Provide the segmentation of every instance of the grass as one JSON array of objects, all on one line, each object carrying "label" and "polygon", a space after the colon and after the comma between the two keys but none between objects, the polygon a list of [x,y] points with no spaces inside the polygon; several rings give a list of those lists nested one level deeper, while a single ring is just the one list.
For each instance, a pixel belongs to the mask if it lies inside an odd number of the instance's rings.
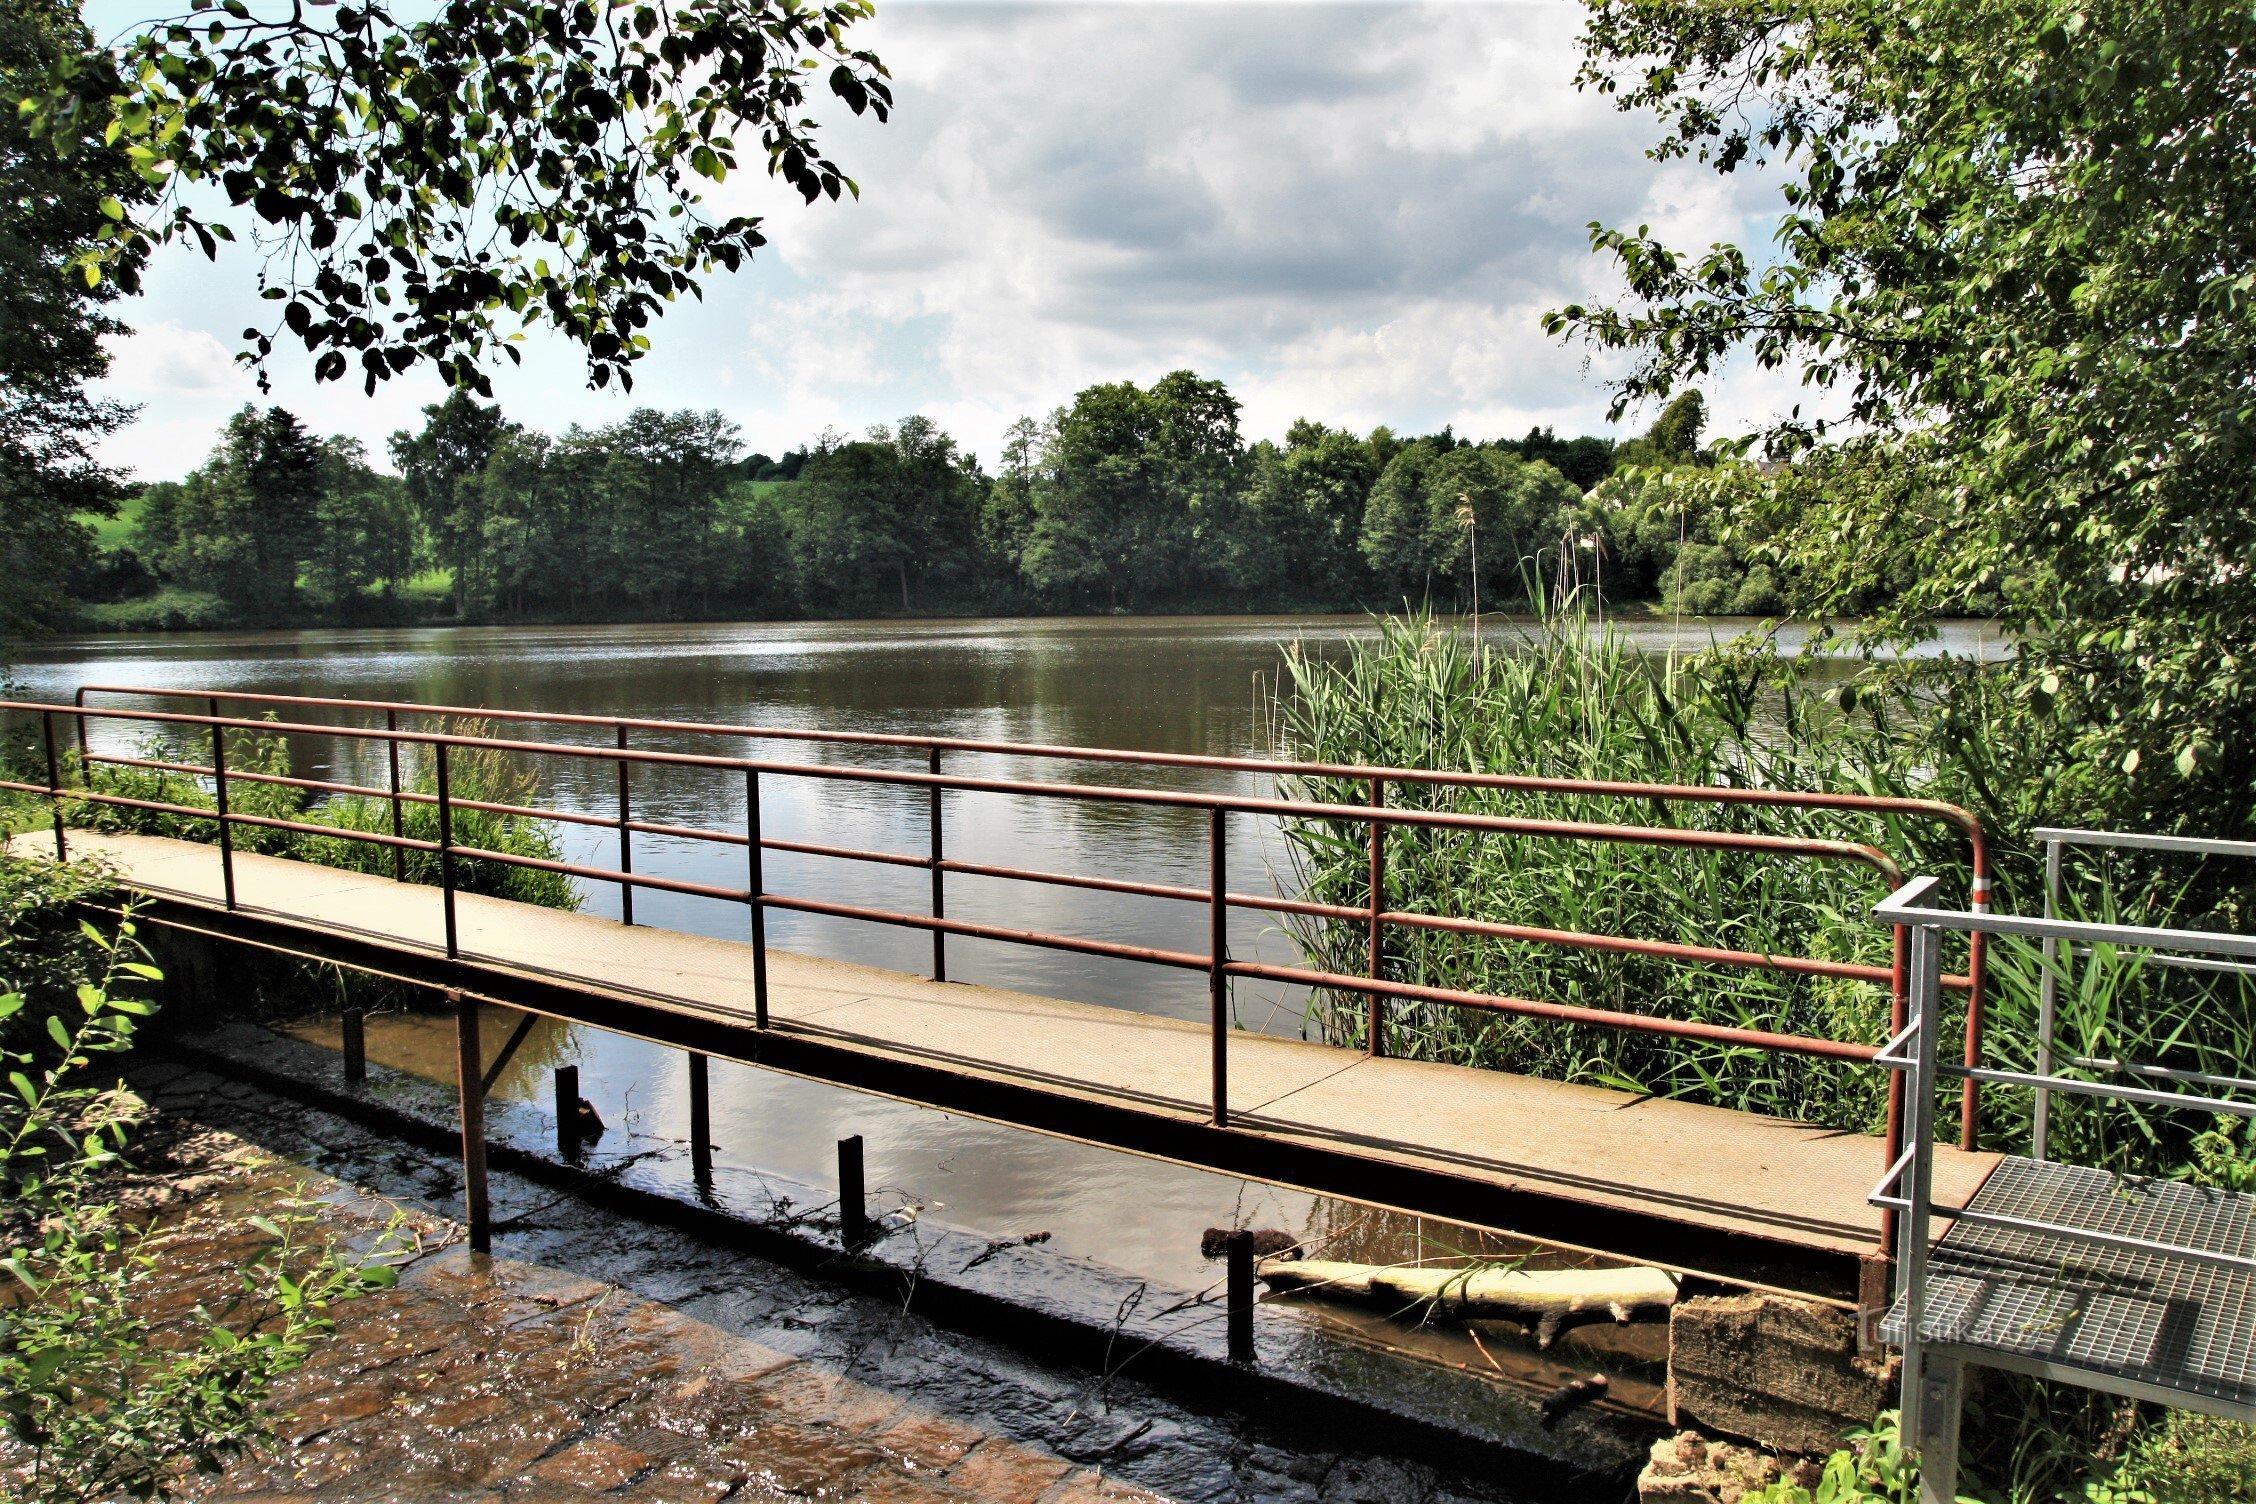
[{"label": "grass", "polygon": [[[1792,664],[1745,648],[1658,661],[1602,625],[1571,616],[1544,619],[1514,651],[1486,650],[1426,619],[1387,621],[1376,639],[1328,661],[1290,652],[1276,729],[1293,756],[1312,760],[1632,781],[1947,797],[1951,771],[1916,728],[1943,717],[1923,703],[1865,704],[1852,711],[1803,687]],[[1386,901],[1392,909],[1886,966],[1892,937],[1869,916],[1887,883],[1872,871],[1838,862],[1403,828],[1388,836]],[[1398,1001],[1387,1006],[1388,1050],[1402,1055],[1629,1089],[1874,1133],[1885,1124],[1882,1073],[1856,1064]],[[1871,1044],[1886,1038],[1891,999],[1879,984],[1676,962],[1397,927],[1389,933],[1386,975],[1429,985]],[[2256,990],[2240,979],[2161,970],[2106,950],[2075,965],[2062,986],[2059,1039],[2064,1050],[2247,1076],[2256,1060]],[[1934,821],[1398,785],[1387,793],[1394,806],[1869,841],[1964,894],[1969,856],[1961,838]],[[2232,1185],[2256,1150],[2200,1115],[2054,1097],[2055,1151],[2112,1168]],[[2028,944],[2003,943],[1992,950],[1986,1051],[1994,1063],[2032,1065],[2042,957]],[[1365,825],[1299,821],[1286,836],[1308,897],[1358,908],[1369,902]],[[2191,890],[2148,872],[2080,872],[2089,918],[2183,921]],[[1363,972],[1367,937],[1360,921],[1298,920],[1301,945],[1325,969]],[[1992,1089],[1983,1096],[1982,1141],[1996,1147],[2027,1145],[2029,1095]],[[1364,1044],[1367,1003],[1353,994],[1316,1000],[1313,1030],[1341,1044]],[[1359,783],[1313,779],[1296,792],[1345,804],[1368,797]],[[1992,826],[2026,827],[2044,810],[1993,813]]]},{"label": "grass", "polygon": [[123,500],[116,515],[108,518],[83,513],[79,519],[92,528],[98,548],[111,550],[132,544],[146,500],[144,495],[137,493]]},{"label": "grass", "polygon": [[[303,789],[245,781],[229,782],[232,811],[367,832],[390,832],[390,806],[387,800],[351,796],[312,800]],[[231,836],[236,849],[386,875],[393,871],[391,848],[375,843],[239,824]],[[463,860],[457,866],[457,889],[563,909],[578,908],[579,898],[569,878],[559,873],[486,861]],[[561,852],[550,826],[535,820],[457,807],[452,814],[453,837],[462,845],[556,861]],[[536,777],[501,752],[463,750],[451,759],[450,782],[457,798],[529,805],[538,793]],[[208,818],[93,803],[66,804],[66,824],[94,830],[130,832],[206,842],[217,840],[217,821]],[[216,807],[204,781],[181,773],[95,765],[84,769],[86,786],[100,792],[206,810]],[[233,733],[228,744],[229,770],[289,775],[290,757],[282,738],[255,733]],[[435,841],[439,814],[433,804],[407,804],[403,816],[405,835]],[[407,881],[436,884],[439,873],[435,852],[406,851],[404,871]],[[414,760],[412,750],[403,770],[403,786],[412,792],[431,793],[436,779],[428,760]],[[182,761],[204,760],[201,751],[157,745],[143,755]],[[480,734],[476,722],[459,723],[466,735]]]}]

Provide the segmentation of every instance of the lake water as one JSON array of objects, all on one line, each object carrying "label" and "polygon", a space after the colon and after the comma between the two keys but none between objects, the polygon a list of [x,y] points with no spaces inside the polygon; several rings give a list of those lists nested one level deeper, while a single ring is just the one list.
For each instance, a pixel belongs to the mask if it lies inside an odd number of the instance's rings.
[{"label": "lake water", "polygon": [[[66,701],[81,682],[376,698],[652,718],[1253,756],[1272,753],[1266,707],[1287,641],[1326,656],[1374,630],[1359,616],[521,627],[74,637],[35,644],[16,670],[34,697]],[[1099,1259],[1178,1288],[1202,1287],[1217,1274],[1196,1253],[1200,1228],[1236,1222],[1303,1230],[1358,1221],[1315,1199],[716,1062],[712,1106],[720,1162],[819,1185],[833,1183],[834,1141],[859,1132],[868,1144],[870,1178],[949,1222],[999,1235],[1045,1230],[1059,1249]],[[951,857],[1201,887],[1206,881],[1205,816],[1054,800],[951,793],[944,832]],[[951,876],[950,916],[1198,952],[1206,946],[1200,905]],[[545,1092],[546,1065],[577,1058],[585,1093],[609,1121],[664,1138],[687,1135],[686,1089],[679,1054],[619,1037],[557,1029],[498,1088],[526,1100]],[[950,976],[1190,1019],[1205,1016],[1205,978],[1193,973],[957,938],[949,940]],[[924,849],[924,792],[770,777],[762,801],[768,836],[913,853]],[[767,865],[772,890],[922,913],[930,879],[921,872],[778,854]],[[768,927],[774,945],[918,972],[930,966],[925,932],[776,912]],[[634,775],[638,819],[742,830],[740,776],[648,767]],[[950,771],[1268,792],[1247,776],[951,754]],[[637,871],[741,886],[744,854],[738,849],[638,836]],[[371,1056],[446,1079],[452,1048],[427,1018],[371,1020]],[[737,939],[746,933],[743,907],[645,890],[636,899],[638,921]],[[1243,892],[1290,885],[1289,858],[1275,831],[1241,817],[1233,827],[1231,887]],[[559,758],[543,772],[542,804],[610,814],[615,774],[607,764]],[[299,772],[382,782],[373,755],[324,738],[293,747]],[[1696,648],[1744,623],[1638,620],[1623,627],[1652,652]],[[1236,1008],[1246,1026],[1297,1033],[1298,1001],[1281,989],[1240,988]],[[1290,963],[1299,956],[1269,915],[1235,915],[1233,952]],[[792,751],[785,743],[762,754],[919,767],[917,754],[862,750]],[[563,826],[569,858],[613,865],[614,833]],[[1996,651],[1996,629],[1967,622],[1950,627],[1935,648],[1970,655]],[[583,884],[588,912],[617,915],[615,886]],[[136,746],[131,729],[97,729],[97,749]],[[712,751],[713,744],[650,735],[637,745]],[[1416,1229],[1388,1226],[1380,1242],[1416,1241]],[[1518,629],[1494,619],[1483,626],[1501,642]]]}]

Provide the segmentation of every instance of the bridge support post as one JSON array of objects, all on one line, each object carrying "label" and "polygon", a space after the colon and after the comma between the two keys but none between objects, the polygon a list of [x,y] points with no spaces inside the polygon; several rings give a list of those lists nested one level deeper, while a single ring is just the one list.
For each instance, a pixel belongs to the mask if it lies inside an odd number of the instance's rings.
[{"label": "bridge support post", "polygon": [[1964,1363],[1957,1358],[1928,1353],[1921,1356],[1921,1371],[1916,1378],[1921,1392],[1916,1419],[1919,1435],[1904,1435],[1902,1445],[1916,1453],[1920,1467],[1920,1504],[1957,1504]]},{"label": "bridge support post", "polygon": [[578,1105],[580,1098],[578,1065],[560,1065],[554,1068],[553,1094],[556,1119],[556,1145],[559,1158],[568,1163],[577,1163],[581,1156],[582,1141],[578,1117]]},{"label": "bridge support post", "polygon": [[364,1010],[347,1008],[342,1017],[341,1024],[344,1081],[349,1084],[359,1084],[366,1080]]},{"label": "bridge support post", "polygon": [[691,1051],[688,1055],[689,1111],[689,1130],[693,1181],[698,1194],[702,1199],[711,1197],[713,1176],[709,1091],[709,1061],[705,1054]]},{"label": "bridge support post", "polygon": [[1252,1363],[1256,1356],[1253,1325],[1256,1268],[1252,1230],[1240,1228],[1231,1232],[1226,1242],[1226,1317],[1228,1357],[1233,1362]]},{"label": "bridge support post", "polygon": [[491,1252],[491,1223],[486,1160],[483,1067],[477,1002],[459,993],[450,994],[456,1014],[465,1215],[471,1252],[483,1255]]},{"label": "bridge support post", "polygon": [[870,1241],[867,1215],[864,1160],[864,1141],[860,1135],[838,1140],[840,1225],[842,1245],[849,1251],[859,1249]]}]

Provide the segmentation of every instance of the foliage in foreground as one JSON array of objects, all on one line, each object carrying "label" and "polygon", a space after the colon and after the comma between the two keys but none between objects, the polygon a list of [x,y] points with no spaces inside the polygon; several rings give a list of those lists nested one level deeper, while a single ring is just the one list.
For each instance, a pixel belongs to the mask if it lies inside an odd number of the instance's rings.
[{"label": "foliage in foreground", "polygon": [[[1961,1470],[1961,1496],[1972,1501],[2002,1499],[2011,1504],[2240,1504],[2256,1495],[2256,1427],[2180,1411],[2164,1411],[2009,1375],[1990,1374],[1988,1399],[1969,1408],[1964,1444],[1969,1472]],[[1845,1445],[1827,1458],[1814,1488],[1783,1479],[1747,1496],[1745,1504],[1912,1504],[1919,1496],[1919,1466],[1902,1452],[1896,1411],[1845,1437]]]},{"label": "foliage in foreground", "polygon": [[[1759,6],[1601,0],[1592,9],[1580,82],[1660,121],[1655,156],[1695,156],[1723,174],[1760,164],[1782,195],[1772,247],[1671,248],[1644,229],[1593,231],[1629,288],[1617,306],[1562,308],[1549,324],[1633,356],[1616,407],[1681,391],[1738,353],[1799,373],[1810,397],[1760,436],[1777,457],[1830,438],[1821,415],[1849,421],[1849,484],[1806,487],[1792,471],[1751,487],[1736,522],[1772,534],[1800,613],[1828,618],[1880,576],[1904,584],[1871,629],[1906,636],[2018,572],[2028,587],[2005,592],[2014,692],[2033,707],[2058,707],[2063,816],[2200,835],[2247,836],[2256,826],[2248,747],[2256,735],[2256,601],[2246,563],[2256,551],[2256,476],[2245,374],[2256,361],[2256,201],[2246,166],[2256,146],[2256,14],[2237,0],[1798,0]],[[1910,484],[1863,484],[1868,463]]]},{"label": "foliage in foreground", "polygon": [[91,892],[86,872],[0,858],[0,886],[12,922],[0,935],[0,1062],[8,1077],[0,1098],[0,1277],[0,1407],[10,1444],[0,1444],[0,1483],[28,1504],[165,1495],[191,1471],[213,1471],[267,1434],[266,1400],[276,1379],[298,1367],[331,1324],[331,1305],[393,1282],[393,1269],[378,1261],[350,1257],[316,1235],[311,1213],[287,1206],[253,1223],[270,1241],[240,1272],[246,1317],[225,1325],[200,1308],[185,1317],[160,1314],[152,1298],[160,1287],[151,1227],[134,1224],[105,1193],[143,1109],[121,1081],[97,1074],[97,1059],[126,1051],[152,1008],[144,993],[162,977],[146,960],[129,917],[109,931],[78,920],[67,944],[57,945],[60,917]]}]

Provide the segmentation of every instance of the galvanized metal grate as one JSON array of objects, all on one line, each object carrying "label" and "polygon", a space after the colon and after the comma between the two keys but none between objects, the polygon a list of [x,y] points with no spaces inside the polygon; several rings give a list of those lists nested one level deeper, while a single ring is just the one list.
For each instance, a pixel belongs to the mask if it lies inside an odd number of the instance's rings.
[{"label": "galvanized metal grate", "polygon": [[[2053,1234],[1958,1223],[1935,1245],[1929,1265],[1923,1340],[2256,1407],[2256,1274],[2149,1251],[2106,1247]],[[2005,1158],[1970,1204],[1972,1210],[2244,1257],[2256,1257],[2256,1197],[2172,1182],[2118,1177],[2093,1168]],[[1882,1327],[1885,1340],[1901,1345],[1904,1308],[1899,1300]]]}]

